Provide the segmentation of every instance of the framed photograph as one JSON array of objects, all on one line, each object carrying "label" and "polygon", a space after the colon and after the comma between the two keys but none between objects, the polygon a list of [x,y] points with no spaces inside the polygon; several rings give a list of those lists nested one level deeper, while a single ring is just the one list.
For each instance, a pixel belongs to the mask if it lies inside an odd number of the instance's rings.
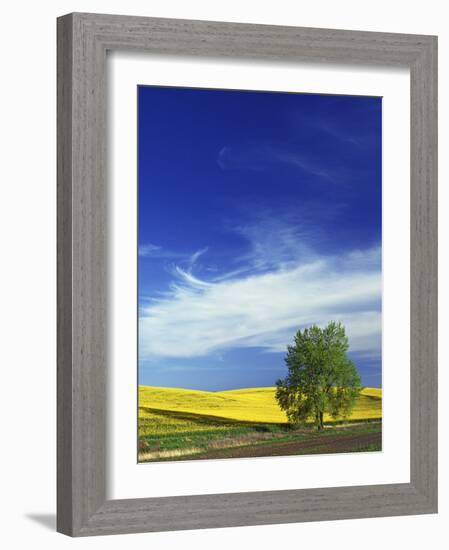
[{"label": "framed photograph", "polygon": [[177,20],[76,13],[58,18],[58,531],[73,536],[205,528],[428,513],[437,512],[437,40],[429,36]]}]

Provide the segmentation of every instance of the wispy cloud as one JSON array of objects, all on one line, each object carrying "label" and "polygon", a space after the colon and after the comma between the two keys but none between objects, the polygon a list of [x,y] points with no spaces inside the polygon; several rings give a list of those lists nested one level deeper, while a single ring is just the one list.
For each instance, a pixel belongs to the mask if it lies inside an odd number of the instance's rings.
[{"label": "wispy cloud", "polygon": [[[185,270],[178,266],[175,266],[174,273],[178,278],[178,280],[188,284],[192,289],[197,288],[206,288],[212,286],[212,284],[202,280],[192,275],[191,271]],[[176,283],[171,286],[176,289],[177,287]]]},{"label": "wispy cloud", "polygon": [[217,160],[219,167],[223,170],[228,170],[243,169],[257,171],[264,171],[271,158],[266,146],[262,144],[256,145],[246,145],[234,146],[223,146],[218,153]]},{"label": "wispy cloud", "polygon": [[[311,244],[314,237],[307,227],[306,218],[302,219],[303,208],[299,208],[295,214],[287,213],[276,215],[266,209],[259,210],[248,222],[234,227],[233,231],[245,239],[248,244],[248,251],[236,259],[250,268],[261,271],[270,270],[282,270],[310,259],[316,256]],[[315,239],[319,234],[317,230]]]},{"label": "wispy cloud", "polygon": [[172,260],[184,263],[189,266],[189,268],[193,267],[201,256],[207,252],[207,247],[193,252],[191,253],[174,250],[150,243],[146,243],[139,246],[138,253],[141,258],[146,258],[162,260]]},{"label": "wispy cloud", "polygon": [[321,164],[301,153],[301,150],[295,149],[290,146],[277,146],[267,143],[260,143],[256,144],[244,144],[222,147],[218,154],[217,163],[223,171],[241,169],[256,171],[263,171],[273,166],[286,165],[292,166],[303,173],[333,181],[332,175],[329,171],[324,169]]},{"label": "wispy cloud", "polygon": [[240,213],[240,219],[246,220],[237,225],[228,225],[227,230],[241,236],[246,244],[246,251],[236,257],[233,262],[240,264],[236,275],[253,270],[263,271],[272,270],[280,270],[306,263],[319,258],[318,250],[329,241],[329,237],[323,229],[322,225],[336,220],[343,212],[347,205],[335,201],[330,209],[315,201],[302,201],[297,203],[280,204],[280,208],[275,208],[261,204],[257,205],[253,204],[251,211],[246,210]]},{"label": "wispy cloud", "polygon": [[309,159],[297,152],[290,151],[275,151],[274,156],[280,161],[289,164],[298,168],[304,172],[327,179],[333,181],[333,178],[328,170],[324,170],[319,164]]},{"label": "wispy cloud", "polygon": [[381,295],[380,248],[351,251],[341,255],[325,255],[316,252],[300,225],[266,217],[265,221],[235,228],[248,242],[248,253],[237,259],[236,269],[217,275],[208,280],[195,274],[195,262],[207,252],[204,248],[191,255],[192,262],[186,267],[175,266],[169,291],[160,298],[142,307],[140,322],[140,351],[142,359],[151,357],[188,358],[205,356],[210,353],[233,348],[258,347],[268,352],[284,351],[297,329],[315,323],[322,325],[331,320],[341,320],[347,328],[352,351],[375,354],[380,352],[381,319],[380,306]]},{"label": "wispy cloud", "polygon": [[205,247],[195,252],[190,256],[189,261],[190,265],[192,266],[196,264],[199,258],[203,255],[208,251],[208,247]]},{"label": "wispy cloud", "polygon": [[146,243],[148,244],[143,244],[139,246],[139,251],[138,249],[139,256],[144,257],[155,257],[159,256],[162,252],[162,248],[159,246],[155,245],[151,243]]}]

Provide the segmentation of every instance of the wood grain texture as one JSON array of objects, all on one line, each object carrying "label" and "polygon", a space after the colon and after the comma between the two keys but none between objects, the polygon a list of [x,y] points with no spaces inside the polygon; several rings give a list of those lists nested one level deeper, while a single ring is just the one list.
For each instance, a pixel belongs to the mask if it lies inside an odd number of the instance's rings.
[{"label": "wood grain texture", "polygon": [[58,531],[69,533],[72,527],[72,504],[73,500],[72,483],[72,391],[71,372],[72,356],[71,352],[72,332],[71,318],[72,312],[72,289],[71,276],[72,268],[71,245],[72,238],[71,225],[72,216],[71,209],[72,202],[71,185],[72,151],[71,147],[72,103],[71,93],[73,84],[71,46],[72,48],[72,31],[71,18],[58,19],[57,68],[57,139],[58,143],[57,160],[57,275],[57,316],[58,320],[57,339],[57,498],[58,505],[57,526]]},{"label": "wood grain texture", "polygon": [[[58,511],[57,531],[74,536],[234,526],[429,513],[437,511],[437,79],[437,38],[429,36],[177,20],[90,14],[71,14],[58,19]],[[406,66],[411,70],[411,481],[405,484],[121,500],[106,501],[106,407],[108,306],[107,301],[108,190],[106,168],[106,52],[110,49],[183,55],[299,61]]]},{"label": "wood grain texture", "polygon": [[437,377],[437,325],[438,321],[437,282],[437,127],[437,44],[435,40],[425,48],[411,66],[411,297],[411,443],[411,479],[414,486],[428,497],[437,510],[437,416],[438,400]]}]

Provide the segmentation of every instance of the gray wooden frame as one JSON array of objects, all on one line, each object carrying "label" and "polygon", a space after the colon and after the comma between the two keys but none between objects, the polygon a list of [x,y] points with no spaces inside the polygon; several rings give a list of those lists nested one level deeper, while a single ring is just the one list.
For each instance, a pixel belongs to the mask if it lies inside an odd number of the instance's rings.
[{"label": "gray wooden frame", "polygon": [[[204,528],[432,513],[437,511],[437,38],[429,36],[302,28],[75,13],[58,18],[58,441],[57,530],[75,536]],[[390,65],[409,67],[411,72],[411,458],[411,483],[364,486],[119,500],[107,500],[105,467],[107,346],[107,252],[106,103],[105,59],[107,50],[123,50],[203,56],[238,57],[278,60]]]}]

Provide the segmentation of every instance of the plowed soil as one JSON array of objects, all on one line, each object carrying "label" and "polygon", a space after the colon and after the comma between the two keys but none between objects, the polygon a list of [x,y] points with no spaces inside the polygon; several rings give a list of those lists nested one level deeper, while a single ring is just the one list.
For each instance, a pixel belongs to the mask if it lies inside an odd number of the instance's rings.
[{"label": "plowed soil", "polygon": [[265,444],[231,448],[210,450],[193,456],[190,458],[199,459],[236,458],[253,457],[280,456],[312,454],[340,453],[372,450],[371,447],[375,445],[377,449],[381,449],[381,432],[353,434],[340,434],[335,436],[324,434],[313,436],[304,441],[298,441],[276,442]]}]

